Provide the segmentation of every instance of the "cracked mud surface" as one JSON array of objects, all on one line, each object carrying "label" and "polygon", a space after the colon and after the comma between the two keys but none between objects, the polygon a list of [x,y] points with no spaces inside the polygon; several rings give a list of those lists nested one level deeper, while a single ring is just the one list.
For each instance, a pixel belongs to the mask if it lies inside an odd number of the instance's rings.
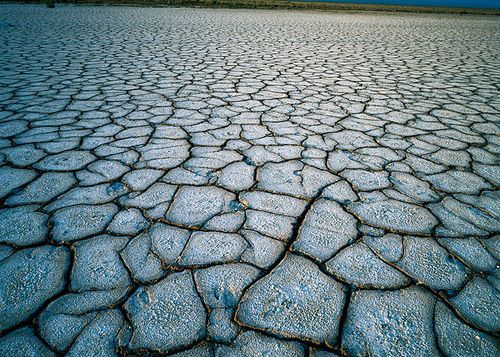
[{"label": "cracked mud surface", "polygon": [[499,170],[500,60],[499,19],[489,17],[393,15],[100,7],[44,7],[4,5],[0,7],[0,227],[0,355],[21,356],[90,356],[174,354],[180,356],[498,356],[500,227]]}]

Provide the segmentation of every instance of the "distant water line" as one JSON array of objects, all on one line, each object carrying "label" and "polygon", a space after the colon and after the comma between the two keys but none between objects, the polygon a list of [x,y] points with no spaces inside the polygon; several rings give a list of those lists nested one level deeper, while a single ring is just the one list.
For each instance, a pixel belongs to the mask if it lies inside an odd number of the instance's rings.
[{"label": "distant water line", "polygon": [[411,6],[434,6],[445,7],[468,8],[481,8],[500,9],[500,0],[293,0],[291,1],[314,2],[332,2],[341,3],[364,4],[381,4],[388,5]]}]

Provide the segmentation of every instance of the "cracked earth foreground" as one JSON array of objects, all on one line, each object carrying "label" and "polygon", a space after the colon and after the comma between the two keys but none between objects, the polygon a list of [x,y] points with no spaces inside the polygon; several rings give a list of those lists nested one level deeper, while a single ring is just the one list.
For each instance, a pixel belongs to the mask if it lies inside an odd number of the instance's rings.
[{"label": "cracked earth foreground", "polygon": [[499,306],[499,145],[500,21],[491,17],[309,13],[301,12],[90,7],[45,7],[0,5],[0,205],[0,356],[101,356],[170,353],[183,356],[498,356]]}]

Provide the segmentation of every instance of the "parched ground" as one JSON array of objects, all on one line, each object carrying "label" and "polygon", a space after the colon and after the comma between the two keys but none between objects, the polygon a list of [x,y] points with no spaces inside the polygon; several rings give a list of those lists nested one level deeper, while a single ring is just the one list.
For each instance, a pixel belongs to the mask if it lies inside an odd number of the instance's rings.
[{"label": "parched ground", "polygon": [[499,141],[500,101],[500,18],[461,16],[345,14],[274,11],[98,7],[56,7],[2,5],[0,11],[0,356],[98,356],[175,353],[179,356],[494,356],[499,354],[500,303],[498,269],[500,254]]}]

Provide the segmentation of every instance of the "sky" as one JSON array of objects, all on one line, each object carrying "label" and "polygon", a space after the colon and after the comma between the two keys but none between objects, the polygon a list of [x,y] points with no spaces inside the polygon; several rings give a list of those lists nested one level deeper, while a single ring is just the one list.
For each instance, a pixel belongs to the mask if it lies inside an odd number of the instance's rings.
[{"label": "sky", "polygon": [[385,4],[398,5],[437,6],[460,7],[485,8],[491,8],[500,9],[500,0],[321,0],[319,1],[332,2],[359,3],[370,4]]}]

